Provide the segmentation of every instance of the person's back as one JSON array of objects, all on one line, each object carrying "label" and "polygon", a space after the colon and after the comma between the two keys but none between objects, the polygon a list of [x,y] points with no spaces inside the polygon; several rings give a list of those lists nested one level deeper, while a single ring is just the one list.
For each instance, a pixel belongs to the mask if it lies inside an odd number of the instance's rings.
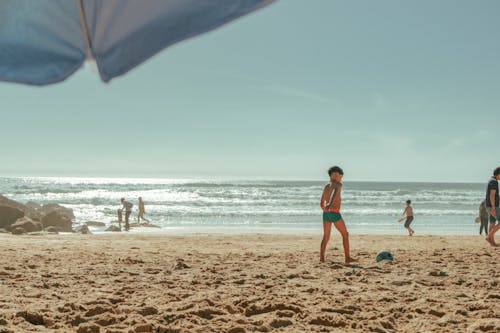
[{"label": "person's back", "polygon": [[133,204],[127,201],[124,201],[123,204],[123,206],[126,212],[131,212],[132,210]]}]

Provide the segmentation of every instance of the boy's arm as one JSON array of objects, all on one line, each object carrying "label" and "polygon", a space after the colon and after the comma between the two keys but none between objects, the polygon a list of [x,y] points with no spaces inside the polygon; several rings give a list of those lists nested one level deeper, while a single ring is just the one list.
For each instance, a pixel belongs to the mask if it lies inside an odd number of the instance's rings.
[{"label": "boy's arm", "polygon": [[327,208],[329,208],[333,203],[340,192],[342,185],[343,184],[338,183],[334,183],[332,193],[330,197],[329,204],[328,202]]},{"label": "boy's arm", "polygon": [[331,202],[335,201],[334,200],[334,198],[336,198],[340,192],[342,187],[342,184],[341,183],[338,183],[334,184],[334,190],[333,188],[334,194],[333,193],[332,198]]},{"label": "boy's arm", "polygon": [[408,207],[406,207],[402,214],[403,215],[405,215],[408,209]]},{"label": "boy's arm", "polygon": [[495,198],[496,193],[496,189],[491,189],[490,192],[490,198],[491,210],[491,214],[492,216],[496,216]]},{"label": "boy's arm", "polygon": [[323,211],[325,210],[325,205],[324,207],[325,198],[324,200],[326,189],[326,185],[323,190],[323,191],[320,202],[320,206]]}]

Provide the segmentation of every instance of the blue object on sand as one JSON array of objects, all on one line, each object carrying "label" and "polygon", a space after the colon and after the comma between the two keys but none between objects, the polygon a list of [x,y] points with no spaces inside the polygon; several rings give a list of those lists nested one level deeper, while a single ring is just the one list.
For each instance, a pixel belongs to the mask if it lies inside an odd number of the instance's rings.
[{"label": "blue object on sand", "polygon": [[388,260],[393,261],[393,256],[391,252],[387,251],[381,251],[377,254],[376,259],[376,261],[379,262],[383,260]]}]

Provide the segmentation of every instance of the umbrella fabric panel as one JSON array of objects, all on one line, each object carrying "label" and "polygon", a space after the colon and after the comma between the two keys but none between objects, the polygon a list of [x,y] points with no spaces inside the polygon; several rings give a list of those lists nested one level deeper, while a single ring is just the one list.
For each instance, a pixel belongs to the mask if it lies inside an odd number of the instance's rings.
[{"label": "umbrella fabric panel", "polygon": [[[268,4],[274,0],[79,0],[0,0],[0,80],[40,85],[58,82],[66,78],[82,65],[87,55],[87,37],[102,79],[107,81],[130,70],[169,45],[210,30]],[[85,17],[86,29],[82,28],[81,14]],[[82,3],[83,12],[79,10]]]},{"label": "umbrella fabric panel", "polygon": [[272,2],[272,0],[150,0],[146,1],[128,0],[84,0],[83,3],[92,51],[97,63],[101,77],[105,81],[122,74],[144,61],[169,45],[210,30]]},{"label": "umbrella fabric panel", "polygon": [[34,84],[44,84],[56,82],[63,80],[81,66],[85,59],[86,55],[77,1],[59,0],[0,0],[0,80]]}]

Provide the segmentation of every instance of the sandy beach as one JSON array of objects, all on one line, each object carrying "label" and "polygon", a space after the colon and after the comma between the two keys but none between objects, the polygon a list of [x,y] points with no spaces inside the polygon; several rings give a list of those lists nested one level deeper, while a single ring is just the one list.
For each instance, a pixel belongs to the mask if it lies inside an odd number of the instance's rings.
[{"label": "sandy beach", "polygon": [[[0,249],[3,253],[0,265],[0,332],[268,332],[272,331],[307,332],[500,332],[500,271],[498,261],[499,248],[490,247],[480,236],[435,237],[431,236],[353,236],[351,240],[352,253],[360,259],[359,265],[347,266],[343,264],[340,238],[336,234],[329,245],[326,263],[320,264],[318,258],[319,238],[310,236],[248,235],[233,236],[207,235],[177,236],[112,234],[108,235],[68,235],[22,236],[0,235]],[[394,262],[375,263],[376,252],[388,248],[395,256]]]}]

